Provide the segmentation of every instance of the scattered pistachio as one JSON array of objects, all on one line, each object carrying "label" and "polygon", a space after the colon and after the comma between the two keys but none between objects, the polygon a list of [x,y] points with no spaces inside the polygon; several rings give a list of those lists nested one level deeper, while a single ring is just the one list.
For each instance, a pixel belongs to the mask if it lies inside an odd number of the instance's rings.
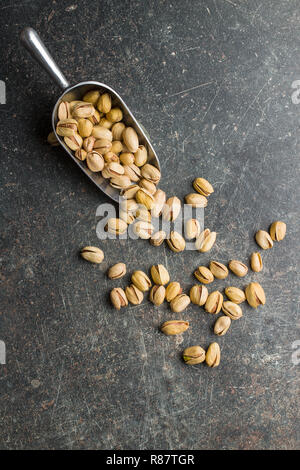
[{"label": "scattered pistachio", "polygon": [[119,279],[123,277],[126,273],[126,266],[124,263],[120,262],[110,267],[108,271],[108,277],[111,279]]},{"label": "scattered pistachio", "polygon": [[175,298],[171,300],[170,305],[172,311],[177,313],[181,312],[187,308],[187,307],[190,303],[190,297],[185,294],[180,294],[175,297]]},{"label": "scattered pistachio", "polygon": [[200,194],[206,197],[213,193],[214,191],[213,187],[212,186],[206,179],[202,178],[196,178],[193,183],[193,186],[196,191]]},{"label": "scattered pistachio", "polygon": [[196,208],[205,208],[207,205],[207,201],[206,197],[200,194],[196,193],[191,193],[185,196],[186,205],[187,204]]},{"label": "scattered pistachio", "polygon": [[216,321],[214,325],[214,333],[219,336],[221,336],[225,335],[229,328],[231,324],[231,318],[228,316],[220,316]]},{"label": "scattered pistachio", "polygon": [[162,244],[166,237],[166,231],[165,233],[162,229],[161,231],[156,232],[151,236],[150,241],[151,245],[155,246],[159,246]]},{"label": "scattered pistachio", "polygon": [[268,232],[261,230],[260,230],[256,233],[255,238],[257,243],[261,248],[265,250],[269,249],[273,247],[273,241],[271,237]]},{"label": "scattered pistachio", "polygon": [[256,308],[260,305],[264,305],[266,301],[264,290],[260,284],[256,282],[252,282],[245,288],[245,293],[247,301],[251,307]]},{"label": "scattered pistachio", "polygon": [[215,367],[219,366],[220,362],[220,358],[221,354],[219,345],[215,342],[214,342],[210,344],[206,352],[206,356],[205,361],[206,359],[206,364],[210,367]]},{"label": "scattered pistachio", "polygon": [[133,273],[131,278],[132,282],[137,288],[143,292],[148,291],[152,284],[148,276],[142,271],[138,270]]},{"label": "scattered pistachio", "polygon": [[186,348],[183,352],[183,359],[186,364],[191,365],[195,365],[204,362],[206,354],[204,349],[202,347],[198,346],[193,346]]},{"label": "scattered pistachio", "polygon": [[284,222],[280,221],[276,221],[272,223],[270,227],[270,235],[272,240],[275,241],[282,241],[284,238],[286,234],[286,225]]},{"label": "scattered pistachio", "polygon": [[128,305],[128,301],[125,293],[123,289],[121,288],[114,288],[110,293],[110,298],[113,305],[117,310],[119,310],[123,307],[127,306]]},{"label": "scattered pistachio", "polygon": [[83,248],[82,248],[80,253],[82,257],[83,258],[88,261],[92,263],[101,264],[104,258],[104,254],[102,250],[96,247],[91,246],[87,246]]},{"label": "scattered pistachio", "polygon": [[242,311],[241,307],[235,303],[231,301],[224,301],[222,305],[222,310],[225,314],[227,316],[231,319],[234,320],[236,320],[242,317],[243,314]]},{"label": "scattered pistachio", "polygon": [[170,320],[172,321],[167,321],[162,324],[161,329],[162,332],[167,335],[177,335],[182,333],[188,329],[189,327],[189,323],[188,321],[178,320]]},{"label": "scattered pistachio", "polygon": [[172,251],[176,252],[180,252],[184,250],[185,248],[185,241],[181,235],[177,232],[175,231],[171,231],[169,238],[166,239],[168,245]]},{"label": "scattered pistachio", "polygon": [[200,235],[200,224],[198,220],[193,218],[188,220],[187,221],[185,227],[185,232],[186,238],[190,240],[193,239],[194,239]]},{"label": "scattered pistachio", "polygon": [[124,220],[116,218],[110,218],[107,223],[105,227],[105,228],[108,232],[112,234],[119,235],[125,233],[127,229],[127,225],[125,221],[124,223]]},{"label": "scattered pistachio", "polygon": [[214,244],[216,239],[216,232],[212,232],[208,229],[205,229],[197,238],[195,244],[196,249],[201,252],[206,252],[210,251],[210,250]]},{"label": "scattered pistachio", "polygon": [[168,198],[168,199],[165,203],[162,210],[163,219],[167,221],[175,221],[178,216],[180,212],[181,208],[181,203],[179,199],[175,196]]},{"label": "scattered pistachio", "polygon": [[148,222],[141,220],[137,222],[133,225],[134,232],[139,238],[144,239],[149,239],[152,235],[154,230],[154,226],[149,222]]},{"label": "scattered pistachio", "polygon": [[210,268],[210,270],[215,278],[220,279],[225,279],[228,275],[228,271],[227,267],[223,264],[219,262],[215,261],[211,261],[209,266]]},{"label": "scattered pistachio", "polygon": [[159,189],[157,189],[153,196],[154,201],[154,205],[152,209],[152,216],[154,217],[158,217],[161,215],[164,205],[166,201],[166,193],[163,191]]},{"label": "scattered pistachio", "polygon": [[260,272],[263,268],[262,258],[260,253],[258,252],[253,252],[251,255],[251,259],[250,261],[251,265],[251,269],[255,272]]},{"label": "scattered pistachio", "polygon": [[237,304],[239,304],[245,301],[246,299],[246,297],[244,291],[236,287],[232,287],[226,287],[225,290],[225,294],[228,298],[231,301]]},{"label": "scattered pistachio", "polygon": [[169,302],[171,302],[174,298],[180,294],[181,294],[182,290],[181,286],[180,286],[179,282],[174,281],[170,283],[169,283],[167,287],[166,288],[166,300]]},{"label": "scattered pistachio", "polygon": [[142,303],[144,295],[142,291],[139,289],[133,284],[130,285],[132,286],[127,286],[125,290],[126,295],[129,302],[134,305],[138,305]]},{"label": "scattered pistachio", "polygon": [[198,281],[204,284],[208,284],[214,281],[214,276],[210,269],[204,266],[199,266],[194,272],[194,276],[196,277]]},{"label": "scattered pistachio", "polygon": [[192,303],[196,305],[203,306],[206,302],[208,295],[208,291],[206,287],[207,286],[199,285],[194,285],[190,290],[190,298]]},{"label": "scattered pistachio", "polygon": [[235,275],[239,277],[243,277],[247,274],[248,270],[248,267],[243,263],[237,260],[231,260],[229,263],[229,268]]},{"label": "scattered pistachio", "polygon": [[162,285],[164,285],[168,283],[170,279],[169,273],[168,272],[166,268],[161,264],[157,265],[153,265],[151,268],[151,275],[153,280],[155,284]]},{"label": "scattered pistachio", "polygon": [[222,305],[223,301],[223,297],[221,293],[218,291],[214,291],[209,294],[205,304],[205,310],[209,313],[213,314],[217,314],[220,312]]},{"label": "scattered pistachio", "polygon": [[157,306],[159,306],[164,302],[165,296],[165,287],[162,285],[155,285],[151,288],[149,298],[152,303]]}]

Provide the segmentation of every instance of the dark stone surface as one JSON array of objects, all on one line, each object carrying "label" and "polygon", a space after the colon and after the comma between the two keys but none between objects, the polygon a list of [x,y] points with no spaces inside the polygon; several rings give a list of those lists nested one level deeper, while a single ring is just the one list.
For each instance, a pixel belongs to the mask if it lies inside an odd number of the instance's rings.
[{"label": "dark stone surface", "polygon": [[[0,78],[7,84],[7,105],[1,105],[1,210],[2,244],[0,339],[6,342],[8,364],[0,366],[1,421],[0,446],[7,449],[208,449],[294,449],[299,447],[299,366],[292,362],[293,342],[300,339],[298,272],[299,265],[299,105],[292,104],[292,82],[300,79],[299,64],[300,17],[298,0],[114,1],[47,1],[0,2],[0,24],[2,37]],[[162,189],[182,197],[191,190],[191,182],[195,175],[203,175],[216,187],[205,213],[205,225],[218,231],[218,241],[212,252],[202,255],[189,251],[177,256],[163,246],[155,250],[147,241],[98,241],[96,235],[96,207],[106,200],[60,148],[49,148],[45,141],[50,128],[50,114],[59,91],[19,45],[19,34],[26,25],[36,28],[72,83],[86,79],[101,80],[117,89],[149,132],[161,160],[163,174]],[[161,322],[174,317],[165,305],[158,310],[148,302],[116,313],[106,300],[112,284],[106,278],[107,267],[120,259],[127,263],[129,272],[137,268],[149,270],[150,264],[161,261],[169,268],[172,279],[180,281],[186,290],[194,283],[192,270],[213,258],[225,262],[234,257],[245,261],[256,247],[253,236],[258,227],[266,229],[276,218],[285,220],[288,228],[287,238],[263,255],[264,271],[260,274],[250,273],[245,280],[232,277],[213,285],[220,289],[227,285],[243,286],[251,280],[260,280],[266,292],[267,305],[255,311],[244,305],[244,315],[219,342],[222,350],[221,367],[211,370],[204,366],[186,367],[180,359],[182,348],[196,343],[206,347],[215,338],[211,329],[215,319],[192,305],[182,316],[191,320],[191,329],[181,337],[167,338],[157,330]],[[106,260],[98,267],[78,259],[79,247],[89,244],[102,246]],[[127,284],[129,275],[120,284]]]}]

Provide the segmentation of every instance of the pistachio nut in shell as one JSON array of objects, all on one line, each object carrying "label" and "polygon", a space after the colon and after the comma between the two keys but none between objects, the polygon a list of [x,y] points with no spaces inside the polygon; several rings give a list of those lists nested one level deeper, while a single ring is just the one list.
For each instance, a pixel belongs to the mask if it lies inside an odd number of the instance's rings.
[{"label": "pistachio nut in shell", "polygon": [[252,282],[246,287],[245,292],[246,297],[247,301],[251,307],[256,308],[260,305],[264,305],[266,301],[264,290],[260,284],[256,282]]},{"label": "pistachio nut in shell", "polygon": [[187,307],[190,303],[190,297],[185,294],[179,294],[170,302],[170,306],[173,312],[179,313],[186,309]]},{"label": "pistachio nut in shell", "polygon": [[263,268],[263,264],[261,254],[258,252],[253,252],[250,259],[251,269],[255,272],[260,272]]},{"label": "pistachio nut in shell", "polygon": [[196,191],[200,194],[206,197],[207,197],[214,192],[213,186],[205,179],[203,178],[196,178],[193,182],[193,186]]},{"label": "pistachio nut in shell", "polygon": [[205,229],[196,240],[195,245],[196,249],[202,253],[210,251],[214,244],[216,240],[216,232],[212,232],[208,229]]},{"label": "pistachio nut in shell", "polygon": [[94,144],[94,150],[96,150],[103,155],[111,151],[112,146],[112,142],[110,140],[106,139],[97,139]]},{"label": "pistachio nut in shell", "polygon": [[246,297],[244,291],[238,288],[233,286],[230,286],[225,288],[225,294],[228,298],[231,301],[237,304],[239,304],[245,301],[246,299]]},{"label": "pistachio nut in shell", "polygon": [[93,115],[95,110],[94,106],[90,103],[81,101],[83,102],[76,103],[74,107],[73,105],[72,112],[72,116],[77,119],[82,118],[87,118]]},{"label": "pistachio nut in shell", "polygon": [[75,156],[78,160],[83,161],[86,159],[87,153],[84,149],[80,148],[75,151]]},{"label": "pistachio nut in shell", "polygon": [[110,181],[110,185],[115,188],[118,189],[124,189],[130,186],[131,182],[128,176],[124,175],[120,175],[120,176],[111,177]]},{"label": "pistachio nut in shell", "polygon": [[160,246],[166,238],[166,232],[162,230],[157,232],[156,232],[152,235],[151,236],[150,241],[151,245],[156,246]]},{"label": "pistachio nut in shell", "polygon": [[128,305],[128,301],[125,293],[123,289],[121,288],[114,288],[110,293],[110,298],[113,305],[117,310],[120,310],[121,307],[124,307]]},{"label": "pistachio nut in shell", "polygon": [[58,122],[56,126],[56,131],[57,135],[65,137],[68,136],[68,137],[73,136],[76,131],[77,133],[78,122],[74,119],[65,119],[58,121]]},{"label": "pistachio nut in shell", "polygon": [[93,124],[88,120],[83,118],[79,118],[81,119],[78,119],[78,132],[83,138],[88,137],[90,136],[93,128]]},{"label": "pistachio nut in shell", "polygon": [[159,306],[164,302],[165,296],[165,287],[161,285],[155,285],[151,288],[150,292],[149,299],[155,306]]},{"label": "pistachio nut in shell", "polygon": [[185,225],[185,235],[188,240],[190,240],[194,239],[200,235],[200,224],[198,220],[193,218],[188,220],[187,221]]},{"label": "pistachio nut in shell", "polygon": [[81,136],[77,133],[73,134],[75,135],[69,136],[65,136],[64,139],[65,144],[72,150],[75,151],[82,147],[83,141]]},{"label": "pistachio nut in shell", "polygon": [[87,246],[83,248],[82,248],[80,253],[82,258],[83,258],[88,261],[94,263],[99,264],[103,261],[104,257],[104,253],[103,252],[100,248],[91,246]]},{"label": "pistachio nut in shell", "polygon": [[146,221],[140,220],[141,221],[137,221],[133,226],[134,233],[140,238],[143,239],[149,239],[153,233],[154,229],[154,227],[151,223]]},{"label": "pistachio nut in shell", "polygon": [[179,214],[181,209],[181,202],[178,197],[175,196],[173,197],[168,198],[163,207],[162,212],[163,219],[167,221],[175,221]]},{"label": "pistachio nut in shell", "polygon": [[219,344],[215,342],[210,344],[206,352],[206,364],[210,367],[215,367],[219,366],[221,354]]},{"label": "pistachio nut in shell", "polygon": [[139,144],[138,136],[135,130],[131,127],[126,127],[123,132],[122,135],[123,141],[129,152],[135,153],[138,150]]},{"label": "pistachio nut in shell", "polygon": [[220,316],[216,321],[214,325],[214,333],[219,336],[221,336],[225,335],[229,328],[231,324],[231,318],[228,316]]},{"label": "pistachio nut in shell", "polygon": [[189,323],[188,321],[178,320],[170,320],[172,321],[167,321],[162,324],[161,329],[162,332],[167,335],[177,335],[182,333],[186,331],[189,327]]},{"label": "pistachio nut in shell", "polygon": [[128,225],[132,224],[135,220],[135,216],[130,212],[122,211],[124,210],[120,209],[119,214],[120,219],[121,219]]},{"label": "pistachio nut in shell", "polygon": [[238,260],[230,260],[229,265],[228,265],[230,270],[237,276],[240,277],[244,277],[248,272],[248,268],[245,264]]},{"label": "pistachio nut in shell", "polygon": [[67,119],[71,118],[71,114],[70,105],[68,102],[64,101],[63,101],[59,104],[58,109],[58,119],[61,120]]},{"label": "pistachio nut in shell", "polygon": [[227,267],[223,264],[219,262],[215,261],[211,261],[209,266],[210,270],[216,279],[225,279],[228,275],[228,271]]},{"label": "pistachio nut in shell", "polygon": [[134,157],[132,153],[128,152],[124,152],[120,154],[119,159],[120,157],[120,162],[124,165],[130,165],[134,163]]},{"label": "pistachio nut in shell", "polygon": [[124,220],[117,218],[110,218],[107,223],[105,227],[105,231],[106,229],[109,233],[119,235],[125,233],[127,229],[127,225],[125,221],[124,223]]},{"label": "pistachio nut in shell", "polygon": [[126,188],[127,189],[122,190],[121,195],[124,199],[130,199],[134,198],[137,192],[140,188],[137,184],[133,184]]},{"label": "pistachio nut in shell", "polygon": [[139,189],[136,193],[135,197],[137,202],[143,205],[149,210],[151,210],[154,206],[154,200],[153,195],[143,188],[138,187],[140,188]]},{"label": "pistachio nut in shell", "polygon": [[99,111],[105,114],[109,112],[111,108],[112,103],[111,96],[107,93],[103,93],[99,98],[96,105]]},{"label": "pistachio nut in shell", "polygon": [[220,311],[222,306],[223,300],[223,295],[218,291],[214,291],[209,294],[205,304],[205,310],[209,313],[214,314],[218,314]]},{"label": "pistachio nut in shell", "polygon": [[198,346],[193,346],[186,348],[183,352],[183,359],[186,364],[191,365],[195,365],[204,362],[206,354],[204,349],[202,347]]},{"label": "pistachio nut in shell", "polygon": [[135,164],[139,167],[141,167],[146,164],[148,156],[147,155],[147,150],[145,146],[141,145],[140,145],[134,154],[134,160]]},{"label": "pistachio nut in shell", "polygon": [[158,217],[161,215],[164,205],[166,201],[166,193],[160,189],[157,189],[153,196],[154,201],[154,205],[151,212],[153,217]]},{"label": "pistachio nut in shell", "polygon": [[97,140],[104,139],[109,141],[112,142],[113,137],[111,131],[103,126],[99,125],[95,125],[97,126],[94,126],[92,132],[92,136]]},{"label": "pistachio nut in shell", "polygon": [[119,262],[121,263],[117,263],[109,268],[108,273],[108,277],[111,279],[119,279],[123,277],[126,273],[126,267],[125,263]]},{"label": "pistachio nut in shell", "polygon": [[93,151],[87,153],[86,156],[86,162],[89,169],[93,172],[98,172],[103,170],[105,162],[103,156],[98,152],[93,150]]},{"label": "pistachio nut in shell", "polygon": [[[122,134],[125,128],[125,124],[121,122],[117,122],[112,126],[111,131],[113,140],[120,141],[122,140]],[[132,162],[133,164],[133,161]]]},{"label": "pistachio nut in shell", "polygon": [[106,114],[106,119],[107,119],[113,123],[115,123],[121,121],[123,118],[123,114],[122,110],[118,107],[114,107],[116,108],[111,108],[111,110],[107,113]]},{"label": "pistachio nut in shell", "polygon": [[134,305],[138,305],[142,303],[144,295],[142,291],[139,289],[133,284],[130,284],[132,285],[126,287],[125,291],[127,298],[130,303]]},{"label": "pistachio nut in shell", "polygon": [[226,316],[227,315],[230,319],[235,320],[236,320],[242,317],[243,315],[241,307],[237,304],[231,301],[224,301],[222,305],[222,310]]},{"label": "pistachio nut in shell", "polygon": [[265,250],[269,249],[273,247],[273,241],[269,233],[263,230],[260,230],[256,233],[255,238],[255,239],[257,243],[261,248]]},{"label": "pistachio nut in shell", "polygon": [[204,284],[208,284],[214,281],[214,276],[212,272],[207,267],[203,266],[199,266],[194,272],[194,275],[198,281]]},{"label": "pistachio nut in shell", "polygon": [[160,180],[161,177],[161,173],[159,169],[158,169],[154,166],[150,164],[145,164],[141,169],[141,173],[142,177],[151,182],[155,184],[157,184]]},{"label": "pistachio nut in shell", "polygon": [[278,242],[283,240],[286,234],[286,225],[284,222],[280,221],[276,221],[272,223],[270,227],[270,235],[272,240],[274,241],[278,241]]},{"label": "pistachio nut in shell", "polygon": [[120,154],[121,153],[123,149],[123,145],[121,141],[115,140],[112,141],[111,152],[112,152],[116,154]]},{"label": "pistachio nut in shell", "polygon": [[83,141],[83,147],[86,152],[89,152],[93,150],[94,144],[96,140],[95,137],[91,136],[86,138]]},{"label": "pistachio nut in shell", "polygon": [[169,303],[170,302],[177,296],[182,293],[182,289],[179,282],[174,281],[170,283],[169,283],[167,287],[166,288],[166,299]]},{"label": "pistachio nut in shell", "polygon": [[167,270],[162,264],[157,264],[159,265],[153,265],[151,268],[151,275],[153,280],[155,284],[162,285],[164,285],[168,283],[170,279],[170,278],[169,274]]},{"label": "pistachio nut in shell", "polygon": [[208,295],[208,291],[206,287],[207,286],[200,285],[196,284],[198,285],[194,285],[190,290],[190,298],[192,303],[196,305],[203,306],[206,302]]},{"label": "pistachio nut in shell", "polygon": [[144,179],[146,178],[142,178],[141,180],[140,178],[139,185],[140,187],[145,189],[153,195],[156,193],[157,189],[154,183],[150,182],[151,181]]},{"label": "pistachio nut in shell", "polygon": [[200,194],[196,193],[191,193],[185,196],[185,200],[186,204],[196,208],[205,208],[207,205],[207,201],[206,197]]},{"label": "pistachio nut in shell", "polygon": [[149,278],[143,271],[139,270],[138,270],[133,273],[131,278],[132,282],[137,288],[143,292],[148,291],[152,284]]},{"label": "pistachio nut in shell", "polygon": [[98,90],[89,90],[83,97],[83,101],[88,102],[96,106],[97,103],[100,96],[100,91]]},{"label": "pistachio nut in shell", "polygon": [[166,239],[168,245],[171,250],[175,252],[180,252],[184,250],[185,248],[185,241],[183,237],[177,232],[175,231],[171,231],[169,238]]}]

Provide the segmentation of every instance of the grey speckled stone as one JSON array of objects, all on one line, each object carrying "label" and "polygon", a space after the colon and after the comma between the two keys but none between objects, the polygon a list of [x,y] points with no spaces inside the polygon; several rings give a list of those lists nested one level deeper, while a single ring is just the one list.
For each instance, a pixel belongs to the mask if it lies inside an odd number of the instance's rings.
[{"label": "grey speckled stone", "polygon": [[[0,337],[7,346],[7,364],[0,366],[0,405],[1,421],[0,448],[7,449],[208,449],[299,449],[299,418],[296,404],[299,393],[299,366],[292,364],[292,343],[300,339],[299,306],[299,284],[296,273],[299,262],[299,105],[292,104],[292,82],[299,79],[299,4],[298,0],[114,1],[41,1],[29,2],[7,2],[1,6],[1,78],[7,85],[7,105],[1,105],[1,209],[2,247]],[[203,175],[216,187],[205,214],[206,225],[218,231],[218,242],[211,254],[174,254],[163,247],[155,249],[144,241],[97,241],[95,207],[105,199],[60,148],[49,148],[45,141],[50,125],[51,110],[59,91],[19,45],[19,33],[27,24],[37,29],[72,83],[86,79],[101,80],[117,89],[149,132],[162,163],[162,189],[182,197],[191,190],[191,181],[195,175]],[[261,280],[267,294],[267,306],[256,311],[244,306],[244,318],[234,323],[226,336],[218,339],[222,350],[221,366],[213,371],[204,366],[186,367],[179,358],[184,347],[197,343],[205,347],[215,339],[211,328],[215,319],[192,306],[182,316],[191,320],[191,328],[180,338],[167,338],[157,330],[161,322],[172,317],[167,305],[157,310],[149,303],[119,312],[113,311],[107,299],[111,284],[105,274],[109,264],[123,259],[129,270],[150,267],[142,258],[167,264],[173,280],[179,280],[187,290],[194,282],[191,270],[213,258],[225,262],[234,257],[245,261],[256,247],[253,236],[257,228],[267,228],[274,219],[285,219],[288,229],[287,238],[263,255],[265,267],[263,274],[250,273],[246,280]],[[99,243],[106,255],[103,265],[93,266],[79,259],[78,250],[82,245]],[[215,286],[231,285],[244,286],[247,281],[230,276],[225,282],[217,281]],[[119,283],[128,283],[129,275]]]}]

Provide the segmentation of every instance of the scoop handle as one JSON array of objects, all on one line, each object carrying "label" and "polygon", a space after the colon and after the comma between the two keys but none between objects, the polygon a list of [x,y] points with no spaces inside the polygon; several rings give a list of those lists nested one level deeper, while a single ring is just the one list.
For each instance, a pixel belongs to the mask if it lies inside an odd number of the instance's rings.
[{"label": "scoop handle", "polygon": [[52,57],[39,36],[35,30],[30,27],[26,27],[21,34],[21,41],[25,48],[29,51],[32,56],[51,77],[63,90],[69,87],[70,85],[64,75],[59,68]]}]

